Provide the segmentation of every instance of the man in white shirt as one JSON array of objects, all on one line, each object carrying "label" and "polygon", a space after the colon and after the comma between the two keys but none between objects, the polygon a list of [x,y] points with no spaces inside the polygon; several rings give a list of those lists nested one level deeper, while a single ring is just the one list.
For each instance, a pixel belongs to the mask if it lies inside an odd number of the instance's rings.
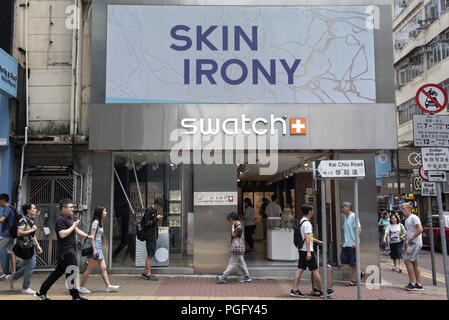
[{"label": "man in white shirt", "polygon": [[[293,288],[290,293],[291,296],[296,297],[304,297],[304,295],[300,292],[298,288],[301,276],[305,269],[309,269],[312,273],[314,278],[313,284],[317,284],[317,288],[312,288],[312,296],[323,296],[323,289],[317,261],[313,247],[313,242],[314,242],[322,246],[323,242],[313,238],[313,228],[310,221],[313,216],[313,207],[309,204],[303,204],[301,207],[301,212],[303,216],[299,223],[301,232],[301,236],[304,242],[301,248],[299,248],[299,255],[298,268],[295,274]],[[327,288],[327,295],[330,296],[335,293],[331,288]]]},{"label": "man in white shirt", "polygon": [[422,235],[423,229],[419,217],[411,213],[412,206],[408,203],[404,203],[402,206],[402,211],[406,218],[405,222],[406,234],[406,240],[403,248],[404,262],[405,262],[409,278],[409,284],[404,288],[408,291],[424,290],[421,280],[420,267],[419,269],[418,256],[423,245],[422,240]]},{"label": "man in white shirt", "polygon": [[269,203],[266,208],[265,213],[266,213],[268,217],[280,217],[282,213],[282,210],[279,204],[277,204],[278,199],[277,198],[276,194],[275,194],[270,198],[272,198],[272,202]]}]

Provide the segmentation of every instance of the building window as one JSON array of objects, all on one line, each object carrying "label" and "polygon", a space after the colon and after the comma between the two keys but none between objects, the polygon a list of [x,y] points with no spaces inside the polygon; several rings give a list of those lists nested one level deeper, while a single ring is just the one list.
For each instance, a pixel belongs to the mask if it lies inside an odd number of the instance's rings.
[{"label": "building window", "polygon": [[396,79],[397,87],[403,86],[407,83],[420,75],[424,72],[423,56],[419,54],[420,55],[411,56],[404,59],[399,63],[399,68],[396,74]]},{"label": "building window", "polygon": [[398,51],[402,49],[406,44],[417,36],[422,30],[420,22],[422,19],[422,11],[420,10],[415,16],[396,33],[395,38],[395,50]]},{"label": "building window", "polygon": [[434,39],[431,43],[426,46],[427,56],[427,65],[428,69],[432,68],[435,65],[449,57],[449,32],[445,31],[447,32],[440,34],[436,37]]},{"label": "building window", "polygon": [[441,0],[441,13],[442,15],[445,11],[449,10],[449,0]]},{"label": "building window", "polygon": [[[448,94],[449,92],[449,78],[439,84]],[[449,105],[448,103],[447,109],[449,112]]]},{"label": "building window", "polygon": [[426,20],[434,21],[439,18],[441,13],[440,8],[440,0],[431,0],[425,7],[425,12]]},{"label": "building window", "polygon": [[413,119],[413,115],[421,115],[425,113],[418,107],[416,103],[415,98],[413,98],[398,106],[397,109],[398,111],[399,125],[401,125]]},{"label": "building window", "polygon": [[394,4],[395,16],[398,16],[408,5],[411,1],[412,0],[394,0]]}]

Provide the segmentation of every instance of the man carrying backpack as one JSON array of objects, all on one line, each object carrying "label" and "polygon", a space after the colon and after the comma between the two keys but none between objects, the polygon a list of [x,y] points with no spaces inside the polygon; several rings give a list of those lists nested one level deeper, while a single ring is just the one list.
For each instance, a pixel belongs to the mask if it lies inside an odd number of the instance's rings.
[{"label": "man carrying backpack", "polygon": [[[3,209],[3,211],[0,215],[0,221],[1,225],[0,232],[0,250],[6,249],[7,253],[10,257],[12,269],[11,272],[15,274],[16,268],[16,258],[13,252],[14,243],[14,239],[11,235],[10,230],[14,223],[16,216],[16,209],[9,204],[9,196],[6,194],[0,194],[0,205]],[[0,280],[7,276],[3,273],[3,270],[0,262]]]},{"label": "man carrying backpack", "polygon": [[[296,297],[304,297],[304,295],[300,292],[298,288],[301,276],[305,269],[308,269],[312,272],[314,279],[313,283],[317,284],[317,288],[312,288],[312,296],[318,296],[323,297],[323,289],[317,261],[313,248],[313,243],[316,243],[321,246],[323,242],[313,238],[313,228],[310,221],[313,216],[313,207],[309,204],[303,204],[300,209],[303,216],[299,223],[295,232],[297,235],[294,240],[295,244],[298,248],[299,252],[299,257],[298,268],[296,272],[293,284],[293,288],[290,293],[291,296]],[[330,287],[327,291],[327,296],[332,296],[335,292]],[[300,238],[298,232],[300,230]]]},{"label": "man carrying backpack", "polygon": [[159,198],[154,201],[154,203],[150,209],[146,209],[141,223],[145,234],[146,247],[147,251],[147,255],[144,272],[143,271],[142,276],[145,280],[158,281],[157,277],[151,274],[151,267],[152,259],[155,255],[158,236],[158,220],[161,220],[165,217],[157,212],[162,209],[164,205],[164,200]]}]

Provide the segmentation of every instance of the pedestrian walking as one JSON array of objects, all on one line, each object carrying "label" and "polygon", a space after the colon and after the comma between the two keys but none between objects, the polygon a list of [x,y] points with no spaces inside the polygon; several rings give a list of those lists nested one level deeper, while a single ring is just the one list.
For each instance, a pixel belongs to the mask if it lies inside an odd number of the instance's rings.
[{"label": "pedestrian walking", "polygon": [[102,236],[104,231],[102,223],[103,219],[105,219],[107,215],[107,209],[101,206],[97,206],[95,209],[91,226],[91,235],[94,239],[91,239],[90,247],[92,248],[92,255],[88,257],[88,265],[87,269],[82,277],[79,292],[85,294],[91,293],[91,291],[86,288],[85,285],[90,274],[97,264],[99,266],[103,280],[106,286],[106,292],[118,291],[119,286],[113,285],[110,284],[103,253],[102,250]]},{"label": "pedestrian walking", "polygon": [[390,223],[389,219],[389,215],[388,212],[384,211],[382,215],[382,218],[379,220],[378,225],[380,232],[380,236],[379,241],[380,245],[383,250],[384,253],[386,251],[384,250],[389,250],[389,238],[385,244],[383,240],[384,238],[385,232]]},{"label": "pedestrian walking", "polygon": [[[323,242],[313,238],[313,228],[310,221],[313,216],[313,207],[309,204],[302,204],[300,209],[303,216],[299,222],[300,230],[303,243],[302,247],[298,248],[299,254],[298,268],[295,274],[293,285],[290,295],[294,297],[305,297],[298,289],[302,273],[308,268],[312,273],[314,279],[313,283],[317,284],[318,288],[312,287],[312,296],[319,296],[323,297],[323,286],[322,284],[317,261],[313,247],[313,242],[321,246]],[[335,293],[333,289],[329,288],[327,290],[327,296],[331,296]]]},{"label": "pedestrian walking", "polygon": [[248,253],[254,254],[255,253],[254,246],[253,234],[254,234],[256,228],[255,217],[255,211],[252,203],[250,199],[245,197],[244,202],[244,216],[241,218],[244,219],[244,228],[245,240],[249,247],[249,249]]},{"label": "pedestrian walking", "polygon": [[[3,210],[0,216],[1,229],[0,230],[0,250],[6,249],[6,253],[10,256],[11,270],[12,273],[15,273],[16,269],[16,259],[15,255],[13,251],[14,243],[14,238],[12,238],[10,233],[10,229],[13,224],[15,218],[16,212],[15,208],[9,204],[9,196],[6,194],[0,194],[0,206]],[[5,278],[7,276],[3,271],[1,263],[0,264],[0,280]]]},{"label": "pedestrian walking", "polygon": [[403,258],[402,253],[403,242],[405,238],[406,233],[405,231],[405,227],[401,224],[398,215],[392,214],[390,218],[390,223],[385,232],[383,241],[386,245],[388,238],[390,243],[390,255],[393,260],[394,266],[392,270],[397,272],[402,273],[401,267],[401,263]]},{"label": "pedestrian walking", "polygon": [[421,280],[421,274],[418,259],[419,253],[423,246],[422,239],[422,235],[423,229],[419,217],[411,213],[412,207],[410,203],[404,203],[402,206],[402,211],[405,217],[406,240],[402,251],[409,278],[409,284],[404,288],[408,291],[424,290]]},{"label": "pedestrian walking", "polygon": [[[55,229],[57,237],[57,264],[55,269],[48,277],[41,286],[38,292],[33,295],[40,300],[49,300],[46,295],[49,290],[52,286],[64,273],[68,279],[73,278],[73,271],[76,278],[78,275],[78,265],[76,255],[76,235],[93,240],[93,237],[78,229],[79,221],[80,220],[72,221],[74,207],[71,199],[64,199],[59,202],[61,214],[56,218]],[[71,283],[66,283],[73,300],[88,300],[80,296],[78,289]]]},{"label": "pedestrian walking", "polygon": [[249,275],[248,269],[245,261],[243,257],[245,252],[245,245],[243,239],[244,235],[243,234],[244,232],[241,224],[238,218],[238,214],[232,211],[227,217],[228,222],[232,225],[231,236],[231,244],[230,248],[231,256],[229,261],[228,266],[221,276],[217,276],[219,283],[225,283],[227,280],[227,278],[237,263],[243,274],[239,280],[241,283],[253,281],[252,280]]},{"label": "pedestrian walking", "polygon": [[24,259],[22,268],[16,272],[5,277],[10,283],[10,288],[14,290],[14,282],[24,276],[21,293],[25,294],[33,294],[36,292],[30,288],[30,282],[32,274],[36,264],[36,254],[41,254],[43,251],[38,242],[35,233],[38,228],[37,227],[34,222],[34,218],[36,214],[37,210],[35,205],[27,201],[22,207],[22,212],[24,213],[24,217],[19,221],[17,231],[18,234],[17,241],[22,243],[26,247],[32,246],[32,255],[29,259]]},{"label": "pedestrian walking", "polygon": [[141,276],[146,280],[157,281],[157,277],[151,274],[151,267],[152,259],[155,255],[158,236],[158,220],[163,220],[164,216],[157,213],[164,207],[164,200],[160,198],[156,198],[151,208],[145,210],[145,213],[142,220],[143,224],[144,231],[146,236],[146,244],[147,256],[144,271]]},{"label": "pedestrian walking", "polygon": [[[352,276],[351,280],[345,283],[346,286],[357,286],[356,250],[356,246],[360,244],[356,242],[355,225],[356,227],[355,215],[352,211],[352,205],[349,201],[344,201],[341,208],[346,217],[345,216],[344,223],[344,242],[339,246],[343,248],[340,256],[342,265],[350,265],[352,272]],[[362,232],[360,221],[357,221],[359,236],[359,240]],[[362,271],[361,278],[365,275]]]}]

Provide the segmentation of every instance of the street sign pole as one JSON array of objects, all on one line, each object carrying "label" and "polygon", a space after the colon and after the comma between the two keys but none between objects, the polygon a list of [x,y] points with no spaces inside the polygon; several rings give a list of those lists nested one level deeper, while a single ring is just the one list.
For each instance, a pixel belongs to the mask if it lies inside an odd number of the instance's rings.
[{"label": "street sign pole", "polygon": [[437,186],[437,197],[439,217],[440,233],[442,253],[443,259],[443,263],[445,275],[445,279],[446,289],[447,300],[449,300],[449,273],[448,258],[446,241],[445,230],[445,223],[443,213],[442,199],[441,192],[441,185],[438,181]]},{"label": "street sign pole", "polygon": [[359,218],[358,197],[358,178],[354,179],[354,199],[355,221],[355,225],[356,247],[356,258],[357,280],[357,292],[358,300],[362,300],[361,291],[361,276],[360,255],[359,230],[358,224]]},{"label": "street sign pole", "polygon": [[430,237],[431,257],[432,276],[433,284],[437,285],[436,277],[435,264],[435,250],[434,243],[433,226],[432,211],[431,196],[429,196],[428,199],[428,215],[430,218]]},{"label": "street sign pole", "polygon": [[325,301],[327,298],[327,244],[326,211],[326,192],[325,179],[321,179],[321,192],[322,214],[322,235],[323,249],[322,247],[323,255],[322,261],[323,269],[323,297]]}]

